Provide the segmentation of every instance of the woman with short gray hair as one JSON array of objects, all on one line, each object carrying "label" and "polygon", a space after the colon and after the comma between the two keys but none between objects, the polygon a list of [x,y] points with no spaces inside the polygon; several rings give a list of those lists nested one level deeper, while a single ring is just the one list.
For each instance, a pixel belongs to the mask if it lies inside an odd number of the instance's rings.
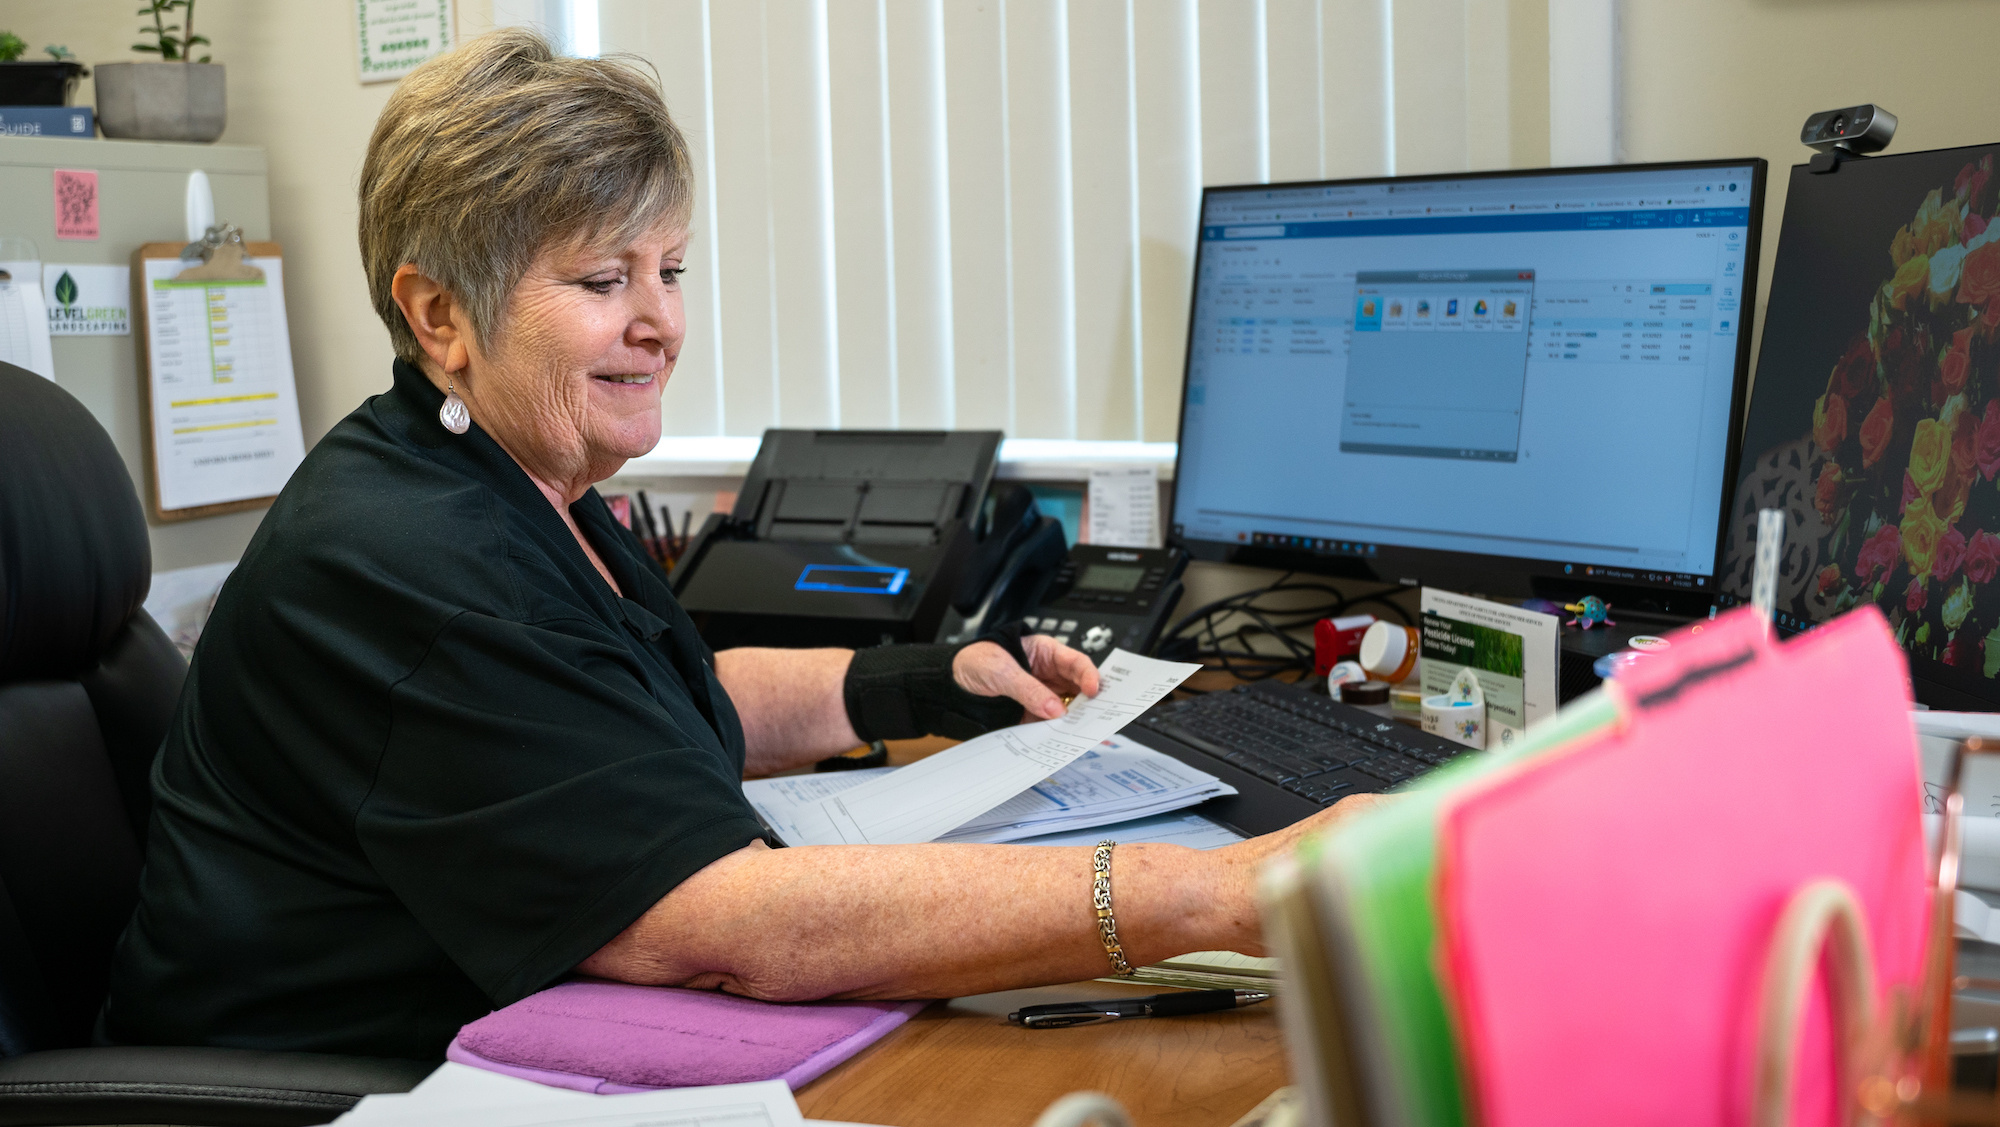
[{"label": "woman with short gray hair", "polygon": [[382,113],[361,175],[360,241],[369,290],[397,351],[391,388],[363,404],[319,441],[272,507],[209,618],[155,776],[156,804],[138,910],[120,944],[101,1032],[113,1043],[217,1045],[435,1059],[463,1023],[578,972],[637,983],[710,987],[767,999],[938,997],[1083,978],[1197,949],[1261,950],[1252,886],[1260,861],[1350,811],[1349,803],[1281,833],[1206,852],[1144,843],[1115,850],[1112,905],[1122,952],[1099,936],[1090,848],[950,845],[769,849],[740,779],[799,767],[870,739],[968,732],[1062,712],[1059,695],[1097,690],[1089,660],[1049,638],[874,650],[706,650],[657,569],[592,488],[659,440],[662,393],[686,333],[680,285],[692,197],[686,147],[652,81],[619,62],[555,57],[536,36],[515,29],[483,37],[409,75]]}]

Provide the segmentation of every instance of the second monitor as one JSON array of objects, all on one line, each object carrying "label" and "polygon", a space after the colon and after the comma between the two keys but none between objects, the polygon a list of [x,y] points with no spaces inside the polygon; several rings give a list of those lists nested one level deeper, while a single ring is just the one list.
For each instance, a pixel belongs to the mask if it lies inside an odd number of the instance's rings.
[{"label": "second monitor", "polygon": [[1637,589],[1663,605],[1705,606],[1713,589],[1745,387],[1766,164],[1750,160],[1207,189],[1204,198],[1184,390],[1172,535],[1199,557],[1438,584],[1498,595]]}]

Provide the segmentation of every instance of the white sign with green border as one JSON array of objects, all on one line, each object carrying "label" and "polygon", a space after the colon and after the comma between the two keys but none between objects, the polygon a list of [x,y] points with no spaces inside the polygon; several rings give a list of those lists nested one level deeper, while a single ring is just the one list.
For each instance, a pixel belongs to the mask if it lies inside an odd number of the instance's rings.
[{"label": "white sign with green border", "polygon": [[358,56],[360,81],[364,83],[395,80],[405,75],[427,60],[452,48],[455,42],[452,0],[355,0],[359,51]]}]

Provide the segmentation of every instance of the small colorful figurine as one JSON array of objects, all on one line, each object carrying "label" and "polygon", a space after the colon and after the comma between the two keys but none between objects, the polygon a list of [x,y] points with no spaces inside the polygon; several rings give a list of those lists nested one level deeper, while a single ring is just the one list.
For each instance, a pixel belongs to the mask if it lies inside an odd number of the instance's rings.
[{"label": "small colorful figurine", "polygon": [[1565,626],[1575,626],[1587,630],[1597,625],[1616,626],[1614,622],[1607,617],[1611,606],[1596,596],[1585,596],[1577,603],[1565,605],[1564,609],[1575,615]]}]

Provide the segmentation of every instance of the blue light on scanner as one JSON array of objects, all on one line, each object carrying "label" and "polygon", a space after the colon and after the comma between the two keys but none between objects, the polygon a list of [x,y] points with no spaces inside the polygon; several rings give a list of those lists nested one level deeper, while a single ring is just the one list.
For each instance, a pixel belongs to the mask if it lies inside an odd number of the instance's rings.
[{"label": "blue light on scanner", "polygon": [[909,576],[908,568],[873,565],[840,565],[812,564],[804,569],[795,584],[795,590],[806,591],[895,595],[902,590]]}]

